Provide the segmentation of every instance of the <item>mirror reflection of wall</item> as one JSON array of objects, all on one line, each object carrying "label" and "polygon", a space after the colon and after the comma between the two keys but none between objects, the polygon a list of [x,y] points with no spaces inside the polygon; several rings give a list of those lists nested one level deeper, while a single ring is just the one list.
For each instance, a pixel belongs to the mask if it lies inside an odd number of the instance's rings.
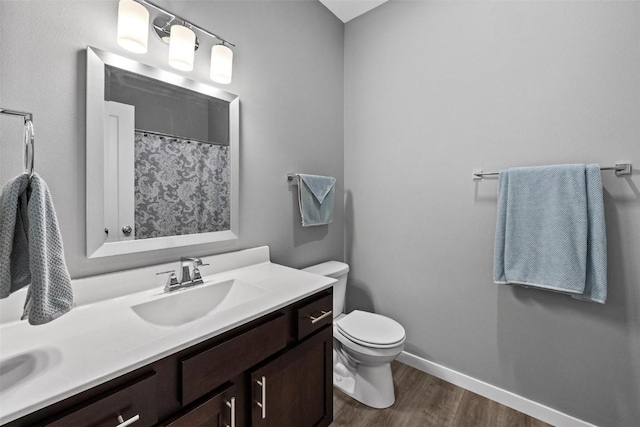
[{"label": "mirror reflection of wall", "polygon": [[105,146],[105,203],[106,238],[108,242],[222,231],[230,229],[230,208],[229,113],[228,102],[108,65],[105,68],[105,135],[108,142]]},{"label": "mirror reflection of wall", "polygon": [[136,110],[135,127],[138,130],[152,131],[191,140],[206,141],[217,144],[229,145],[229,113],[228,102],[177,86],[171,85],[164,82],[112,66],[105,65],[105,101],[112,101],[134,106]]}]

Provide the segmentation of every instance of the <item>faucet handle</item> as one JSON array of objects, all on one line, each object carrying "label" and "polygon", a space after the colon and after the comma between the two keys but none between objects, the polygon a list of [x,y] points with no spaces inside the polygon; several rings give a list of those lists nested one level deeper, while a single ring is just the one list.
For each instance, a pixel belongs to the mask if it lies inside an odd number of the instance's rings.
[{"label": "faucet handle", "polygon": [[199,284],[203,283],[203,282],[199,267],[203,266],[207,266],[211,264],[204,264],[200,262],[201,263],[196,263],[196,266],[194,266],[192,279],[194,283]]},{"label": "faucet handle", "polygon": [[170,274],[171,273],[175,274],[175,269],[171,270],[170,270],[156,273],[156,275]]},{"label": "faucet handle", "polygon": [[201,260],[198,260],[201,262],[197,263],[194,267],[193,274],[193,279],[194,281],[200,279],[201,279],[201,275],[199,267],[208,266],[211,264],[207,263],[202,263]]},{"label": "faucet handle", "polygon": [[197,282],[202,282],[202,279],[200,271],[198,267],[195,267],[193,271],[193,277],[192,279],[194,283]]},{"label": "faucet handle", "polygon": [[156,275],[170,274],[166,284],[166,288],[178,285],[178,281],[177,276],[175,272],[175,270],[169,270],[167,271],[156,273]]}]

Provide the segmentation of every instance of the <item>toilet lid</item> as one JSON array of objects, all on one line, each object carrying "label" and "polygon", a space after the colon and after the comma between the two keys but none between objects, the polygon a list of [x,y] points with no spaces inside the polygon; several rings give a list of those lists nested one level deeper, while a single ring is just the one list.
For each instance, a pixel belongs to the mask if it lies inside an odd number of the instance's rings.
[{"label": "toilet lid", "polygon": [[336,326],[343,335],[357,343],[374,346],[387,346],[397,344],[401,342],[405,339],[405,330],[399,323],[394,320],[384,316],[362,311],[356,310],[336,321]]}]

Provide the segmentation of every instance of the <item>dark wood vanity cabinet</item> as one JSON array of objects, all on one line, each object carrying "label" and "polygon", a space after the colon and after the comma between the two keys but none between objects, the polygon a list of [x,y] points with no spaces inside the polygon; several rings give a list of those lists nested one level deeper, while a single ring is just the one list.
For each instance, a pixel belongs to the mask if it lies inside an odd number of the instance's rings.
[{"label": "dark wood vanity cabinet", "polygon": [[227,332],[166,357],[153,363],[7,424],[7,426],[94,427],[128,425],[135,427],[260,427],[267,426],[290,427],[327,427],[332,421],[332,327],[330,311],[332,307],[332,290],[328,289]]}]

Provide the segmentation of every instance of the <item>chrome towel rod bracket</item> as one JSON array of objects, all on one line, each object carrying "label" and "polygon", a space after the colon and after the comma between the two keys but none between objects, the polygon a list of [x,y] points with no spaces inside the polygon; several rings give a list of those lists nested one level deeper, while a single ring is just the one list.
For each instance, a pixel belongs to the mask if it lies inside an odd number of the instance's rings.
[{"label": "chrome towel rod bracket", "polygon": [[11,110],[7,108],[0,108],[0,114],[6,114],[10,116],[16,116],[23,117],[24,119],[24,123],[31,122],[33,121],[33,114],[23,111]]},{"label": "chrome towel rod bracket", "polygon": [[29,177],[32,177],[34,172],[34,160],[35,154],[34,149],[35,145],[34,138],[33,117],[33,113],[1,108],[0,109],[0,114],[22,117],[24,120],[25,131],[24,138],[24,168],[25,172],[29,173]]},{"label": "chrome towel rod bracket", "polygon": [[[616,163],[615,166],[600,167],[601,170],[614,170],[617,177],[632,175],[632,163]],[[482,180],[486,176],[498,176],[500,172],[484,172],[480,169],[474,169],[472,176],[472,180],[477,181]]]},{"label": "chrome towel rod bracket", "polygon": [[287,176],[287,180],[290,184],[294,185],[298,185],[299,183],[299,175],[294,173],[288,173]]},{"label": "chrome towel rod bracket", "polygon": [[29,112],[25,112],[14,110],[2,108],[0,108],[0,114],[3,114],[15,116],[19,116],[24,118],[25,124],[29,121],[33,121],[33,114]]}]

